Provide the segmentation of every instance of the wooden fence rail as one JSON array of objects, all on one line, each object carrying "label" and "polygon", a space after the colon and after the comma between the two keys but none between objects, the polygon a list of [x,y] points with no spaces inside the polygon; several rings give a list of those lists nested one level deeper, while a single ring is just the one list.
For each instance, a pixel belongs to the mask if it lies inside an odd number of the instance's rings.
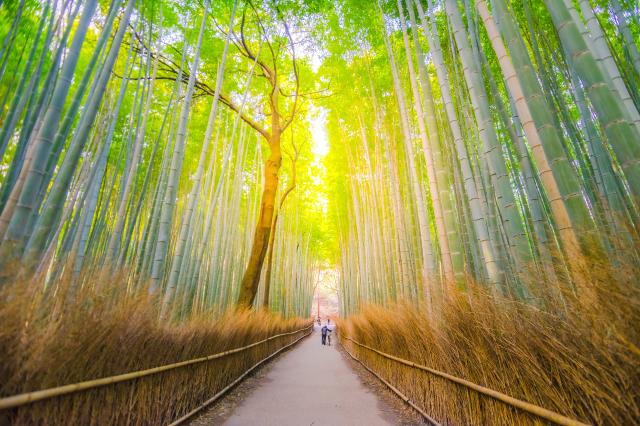
[{"label": "wooden fence rail", "polygon": [[[277,338],[295,334],[307,330],[314,325],[312,324],[294,331],[275,335],[254,343],[242,347],[229,350],[220,353],[143,370],[102,378],[75,383],[42,390],[24,393],[4,398],[0,398],[0,410],[8,409],[55,397],[83,391],[95,388],[114,384],[132,380],[191,365],[205,362],[225,357],[260,345]],[[263,359],[259,364],[265,361]]]},{"label": "wooden fence rail", "polygon": [[184,423],[200,411],[219,399],[242,380],[255,369],[281,352],[294,345],[307,336],[313,331],[309,331],[309,332],[287,345],[279,349],[263,359],[251,367],[230,384],[218,392],[212,397],[196,408],[185,415],[174,421],[167,426],[177,426]]},{"label": "wooden fence rail", "polygon": [[[473,390],[479,393],[493,398],[513,407],[559,425],[568,426],[587,426],[587,424],[552,411],[518,399],[497,391],[435,369],[422,365],[385,353],[374,348],[361,343],[347,336],[341,335],[342,338],[350,341],[356,345],[375,353],[383,357],[445,379]],[[418,410],[421,414],[425,415],[422,410]]]}]

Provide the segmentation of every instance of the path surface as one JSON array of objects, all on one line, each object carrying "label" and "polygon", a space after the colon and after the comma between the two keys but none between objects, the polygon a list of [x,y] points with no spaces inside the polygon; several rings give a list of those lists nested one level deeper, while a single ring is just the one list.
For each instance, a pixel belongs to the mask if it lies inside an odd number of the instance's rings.
[{"label": "path surface", "polygon": [[287,426],[292,425],[361,425],[372,426],[397,424],[394,415],[377,396],[367,389],[334,346],[321,346],[320,341],[320,333],[316,330],[313,335],[305,339],[290,351],[277,360],[255,389],[243,400],[224,424],[232,426],[241,425]]}]

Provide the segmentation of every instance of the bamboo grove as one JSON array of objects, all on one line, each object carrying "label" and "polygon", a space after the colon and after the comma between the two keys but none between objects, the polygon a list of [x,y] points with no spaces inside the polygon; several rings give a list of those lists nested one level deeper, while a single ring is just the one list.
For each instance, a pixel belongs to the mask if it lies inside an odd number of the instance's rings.
[{"label": "bamboo grove", "polygon": [[[302,223],[310,210],[306,185],[311,154],[302,110],[309,102],[308,83],[301,74],[307,67],[305,58],[296,58],[294,39],[301,14],[291,7],[261,7],[242,2],[183,2],[127,0],[22,0],[1,2],[0,98],[1,182],[0,221],[3,285],[19,277],[40,277],[48,294],[55,294],[62,277],[71,277],[69,299],[81,288],[119,278],[124,297],[145,288],[159,301],[161,317],[179,318],[211,310],[222,312],[232,305],[263,305],[288,316],[306,316],[310,309],[317,261],[312,233]],[[268,269],[269,290],[257,289]]]},{"label": "bamboo grove", "polygon": [[[639,418],[640,286],[640,4],[633,0],[0,0],[0,373],[2,397],[198,358],[308,326],[314,292],[318,301],[335,286],[340,306],[339,333],[343,346],[442,424],[538,424],[541,419],[410,366],[416,363],[588,423],[627,425]],[[238,378],[250,365],[290,341],[286,339],[221,363],[169,375],[0,412],[0,423],[69,423],[68,419],[111,418],[135,424],[166,423],[180,417]],[[393,356],[384,359],[354,341]]]},{"label": "bamboo grove", "polygon": [[[162,316],[180,317],[214,308],[265,306],[288,315],[306,315],[320,270],[338,264],[343,315],[356,312],[361,304],[410,300],[432,315],[453,293],[479,282],[493,293],[537,306],[583,291],[579,277],[593,258],[637,263],[640,175],[640,69],[638,5],[625,0],[430,0],[267,2],[227,1],[181,2],[141,0],[19,0],[3,2],[0,55],[0,154],[0,250],[4,284],[16,277],[38,277],[54,294],[61,277],[71,276],[71,299],[76,289],[122,275],[128,293],[144,288],[159,301]],[[314,154],[312,121],[324,113],[331,147],[326,158]]]},{"label": "bamboo grove", "polygon": [[639,12],[637,2],[573,0],[520,1],[490,0],[396,0],[369,5],[352,2],[338,18],[350,41],[335,49],[342,52],[344,69],[332,68],[335,82],[351,73],[353,81],[340,87],[342,109],[330,111],[330,133],[344,142],[331,160],[340,161],[349,172],[335,179],[343,209],[339,213],[342,310],[349,315],[366,303],[387,304],[407,299],[433,313],[442,303],[472,282],[480,283],[494,293],[541,307],[551,299],[561,299],[567,291],[580,295],[582,274],[589,269],[589,259],[607,260],[614,271],[620,259],[637,265],[640,134]]}]

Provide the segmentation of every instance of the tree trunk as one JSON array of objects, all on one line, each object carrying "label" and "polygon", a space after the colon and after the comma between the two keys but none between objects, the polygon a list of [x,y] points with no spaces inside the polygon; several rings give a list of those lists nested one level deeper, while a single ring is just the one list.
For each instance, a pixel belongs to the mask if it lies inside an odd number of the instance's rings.
[{"label": "tree trunk", "polygon": [[[279,123],[272,127],[272,134],[269,140],[269,144],[271,151],[270,155],[265,165],[264,178],[264,186],[259,216],[255,231],[248,264],[243,277],[237,302],[238,308],[251,309],[259,286],[262,268],[265,258],[269,243],[274,212],[275,199],[279,181],[278,175],[282,161],[282,156],[280,144],[281,138]],[[272,110],[274,121],[278,122],[277,112]]]},{"label": "tree trunk", "polygon": [[265,272],[265,280],[263,300],[262,305],[263,309],[267,310],[269,308],[269,304],[271,285],[271,277],[273,266],[273,255],[276,230],[279,215],[277,211],[274,216],[273,225],[270,236],[269,242],[269,246],[267,258],[267,268]]}]

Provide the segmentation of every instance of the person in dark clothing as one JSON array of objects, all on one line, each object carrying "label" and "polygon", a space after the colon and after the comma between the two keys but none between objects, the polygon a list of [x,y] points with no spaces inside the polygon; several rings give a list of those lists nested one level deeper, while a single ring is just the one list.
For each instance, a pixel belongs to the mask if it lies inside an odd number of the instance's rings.
[{"label": "person in dark clothing", "polygon": [[326,345],[326,339],[328,332],[328,327],[329,326],[325,325],[321,328],[321,335],[322,345]]}]

